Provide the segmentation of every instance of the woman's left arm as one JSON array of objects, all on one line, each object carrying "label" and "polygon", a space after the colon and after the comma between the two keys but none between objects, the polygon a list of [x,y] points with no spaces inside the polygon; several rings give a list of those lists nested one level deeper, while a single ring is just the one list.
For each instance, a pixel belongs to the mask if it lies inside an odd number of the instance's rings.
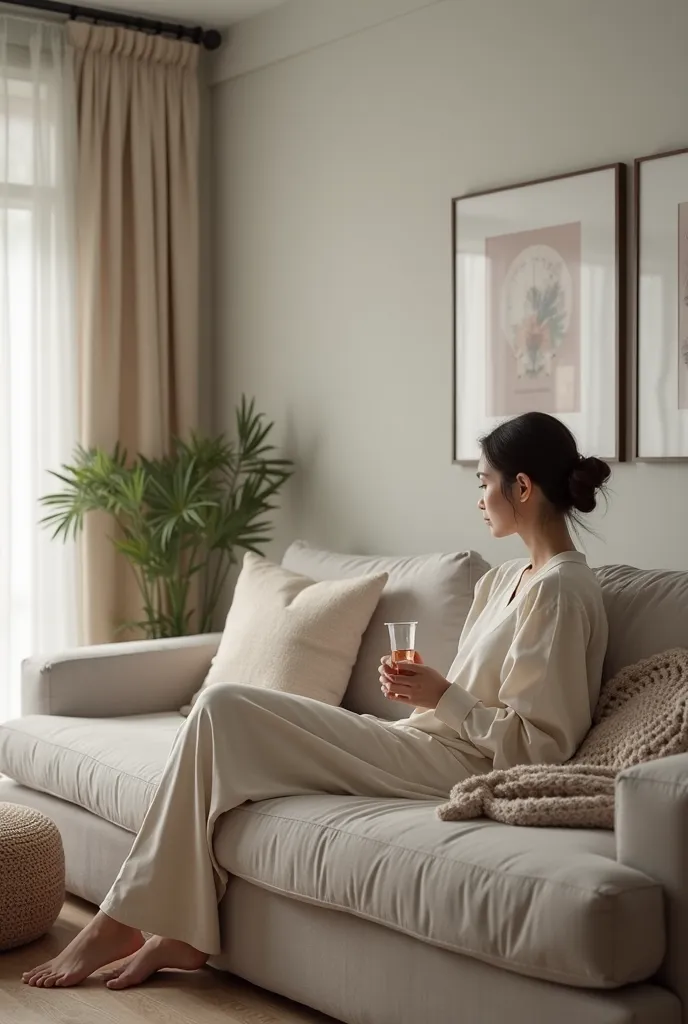
[{"label": "woman's left arm", "polygon": [[493,760],[495,770],[520,764],[562,763],[572,756],[591,726],[590,692],[587,675],[587,649],[590,636],[590,623],[584,606],[577,597],[563,592],[553,595],[549,589],[536,587],[524,598],[514,639],[502,669],[498,708],[487,706],[473,697],[458,683],[450,686],[441,697],[435,711],[437,717]]}]

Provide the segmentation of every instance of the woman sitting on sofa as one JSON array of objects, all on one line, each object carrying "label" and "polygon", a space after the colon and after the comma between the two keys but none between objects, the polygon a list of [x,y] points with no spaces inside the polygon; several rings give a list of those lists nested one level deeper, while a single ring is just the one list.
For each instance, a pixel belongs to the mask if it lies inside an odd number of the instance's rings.
[{"label": "woman sitting on sofa", "polygon": [[[607,623],[599,584],[570,537],[569,520],[594,510],[597,492],[611,474],[605,462],[579,455],[574,437],[560,421],[541,413],[529,413],[500,425],[481,441],[479,509],[494,537],[521,536],[530,558],[511,562],[487,573],[479,583],[448,678],[427,665],[407,663],[396,673],[386,657],[380,666],[380,684],[387,698],[414,706],[411,718],[389,722],[273,690],[231,684],[211,686],[202,693],[184,727],[179,732],[159,786],[130,853],[98,914],[59,956],[23,975],[25,983],[43,987],[74,986],[103,966],[127,958],[107,979],[109,988],[120,989],[137,984],[164,967],[195,970],[221,951],[217,908],[228,878],[213,854],[213,833],[218,817],[243,803],[308,792],[413,799],[445,798],[454,783],[475,773],[527,763],[561,763],[570,758],[588,731],[599,691],[607,638]],[[155,934],[144,943],[142,930]]]}]

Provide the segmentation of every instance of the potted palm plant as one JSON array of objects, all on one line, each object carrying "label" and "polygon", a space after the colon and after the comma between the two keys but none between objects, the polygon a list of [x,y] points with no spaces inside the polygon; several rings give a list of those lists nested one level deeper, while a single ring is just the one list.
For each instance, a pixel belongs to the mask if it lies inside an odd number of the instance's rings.
[{"label": "potted palm plant", "polygon": [[189,441],[174,439],[169,453],[153,460],[140,455],[131,460],[118,445],[113,452],[77,447],[73,463],[52,474],[62,483],[62,490],[39,499],[48,512],[41,524],[53,530],[53,536],[64,540],[79,535],[87,513],[98,511],[108,514],[112,524],[111,543],[129,562],[140,590],[143,619],[120,624],[122,629],[136,629],[151,639],[213,630],[214,615],[230,570],[237,561],[237,548],[257,552],[269,541],[272,526],[269,515],[276,507],[274,499],[294,470],[291,460],[278,458],[268,439],[274,425],[255,409],[255,402],[243,397],[236,413],[236,439],[192,437]]}]

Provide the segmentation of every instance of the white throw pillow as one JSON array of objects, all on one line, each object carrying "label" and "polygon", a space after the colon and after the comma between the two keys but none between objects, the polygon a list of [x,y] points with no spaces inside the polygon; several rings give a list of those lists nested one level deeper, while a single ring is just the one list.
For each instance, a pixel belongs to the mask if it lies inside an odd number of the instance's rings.
[{"label": "white throw pillow", "polygon": [[[199,693],[215,683],[238,683],[273,689],[308,697],[333,705],[339,705],[345,692],[364,632],[374,612],[387,579],[386,573],[318,582],[274,564],[248,551],[245,557],[218,651]],[[181,709],[186,715],[197,698],[196,693],[191,705]]]},{"label": "white throw pillow", "polygon": [[359,713],[369,713],[386,719],[406,717],[412,709],[402,703],[387,700],[379,690],[378,672],[380,658],[389,653],[389,640],[385,621],[418,620],[416,646],[426,663],[446,674],[455,656],[460,635],[473,599],[475,584],[490,567],[481,556],[471,551],[403,557],[349,555],[317,549],[302,541],[296,541],[287,550],[282,563],[284,567],[317,580],[339,579],[383,572],[390,577],[363,638],[349,686],[342,703],[344,707]]}]

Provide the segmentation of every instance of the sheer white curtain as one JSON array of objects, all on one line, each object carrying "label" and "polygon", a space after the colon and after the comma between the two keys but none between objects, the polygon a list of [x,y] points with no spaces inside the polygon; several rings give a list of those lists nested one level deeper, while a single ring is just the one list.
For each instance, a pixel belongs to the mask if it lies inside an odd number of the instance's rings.
[{"label": "sheer white curtain", "polygon": [[77,642],[77,580],[74,545],[64,546],[38,525],[42,512],[37,498],[59,486],[47,473],[70,459],[77,436],[73,213],[75,118],[73,77],[65,33],[61,26],[0,16],[0,721],[20,713],[20,660],[31,654],[56,651]]}]

